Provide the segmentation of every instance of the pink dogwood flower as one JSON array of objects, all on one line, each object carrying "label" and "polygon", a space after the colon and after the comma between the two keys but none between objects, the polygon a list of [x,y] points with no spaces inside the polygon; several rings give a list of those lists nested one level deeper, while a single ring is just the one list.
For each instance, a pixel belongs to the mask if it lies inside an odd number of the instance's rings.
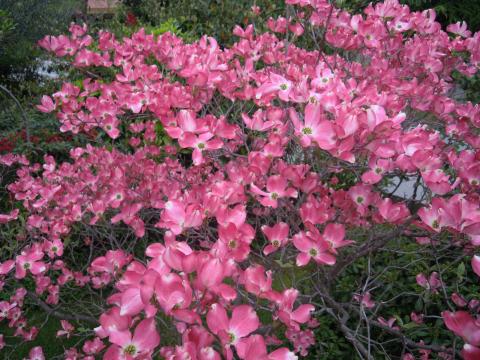
[{"label": "pink dogwood flower", "polygon": [[325,150],[330,150],[334,148],[337,142],[336,133],[331,122],[325,119],[322,113],[322,108],[317,104],[313,104],[309,103],[305,108],[305,114],[303,123],[299,118],[297,113],[292,109],[290,109],[290,119],[291,119],[295,129],[295,133],[298,137],[302,146],[307,147],[312,145],[312,143],[316,143],[321,148]]},{"label": "pink dogwood flower", "polygon": [[288,186],[287,179],[286,179],[280,175],[273,175],[268,178],[266,185],[266,191],[261,190],[253,183],[250,185],[251,191],[255,194],[260,196],[260,203],[265,206],[270,206],[273,208],[277,208],[279,198],[290,197],[297,198],[298,192],[293,188]]},{"label": "pink dogwood flower", "polygon": [[331,248],[331,244],[322,238],[316,229],[311,231],[303,232],[303,231],[293,236],[293,245],[301,252],[297,255],[296,262],[297,266],[304,266],[308,264],[312,258],[319,264],[333,265],[336,261],[335,256],[329,252]]},{"label": "pink dogwood flower", "polygon": [[136,327],[132,337],[131,332],[127,330],[123,331],[115,331],[110,334],[110,340],[114,345],[110,346],[104,356],[104,360],[129,360],[139,358],[140,356],[145,357],[150,355],[160,343],[160,337],[156,329],[155,320],[152,318],[141,321]]},{"label": "pink dogwood flower", "polygon": [[271,227],[264,225],[261,229],[269,241],[270,243],[264,248],[263,252],[266,256],[276,251],[283,246],[288,242],[289,230],[289,225],[283,222],[280,222]]},{"label": "pink dogwood flower", "polygon": [[15,276],[18,280],[24,278],[27,274],[27,272],[31,272],[34,275],[38,275],[42,273],[48,269],[46,265],[41,259],[45,256],[40,246],[32,246],[31,248],[25,251],[22,251],[21,255],[17,256],[16,261],[16,269]]},{"label": "pink dogwood flower", "polygon": [[210,330],[221,339],[223,344],[227,346],[233,345],[236,346],[240,340],[258,329],[260,323],[257,315],[251,306],[245,305],[240,305],[234,308],[230,320],[225,309],[221,304],[216,303],[212,305],[210,310],[207,314],[207,323]]},{"label": "pink dogwood flower", "polygon": [[66,338],[70,338],[71,335],[74,329],[75,329],[74,326],[67,321],[65,320],[61,320],[62,330],[57,331],[56,335],[57,337],[66,336]]},{"label": "pink dogwood flower", "polygon": [[475,346],[480,346],[480,325],[477,319],[473,318],[470,314],[464,311],[451,312],[449,311],[442,312],[442,317],[448,329],[464,339],[468,344]]}]

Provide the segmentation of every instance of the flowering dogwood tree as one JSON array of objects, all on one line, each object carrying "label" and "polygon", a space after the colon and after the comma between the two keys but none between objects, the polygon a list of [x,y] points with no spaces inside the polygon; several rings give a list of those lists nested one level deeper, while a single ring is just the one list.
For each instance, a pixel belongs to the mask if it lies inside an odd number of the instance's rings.
[{"label": "flowering dogwood tree", "polygon": [[[472,249],[480,244],[480,137],[480,107],[457,97],[454,76],[473,76],[480,65],[480,33],[471,34],[463,22],[441,29],[433,10],[415,12],[393,0],[367,7],[363,14],[351,14],[323,0],[287,0],[287,17],[270,18],[263,33],[261,23],[232,30],[238,41],[229,48],[221,48],[213,38],[205,37],[189,45],[169,32],[157,37],[141,31],[120,40],[107,31],[88,36],[86,26],[72,25],[68,36],[46,36],[39,45],[70,62],[84,77],[82,83],[64,83],[58,92],[43,97],[37,110],[56,114],[62,132],[89,134],[92,143],[71,150],[69,161],[60,162],[48,155],[40,165],[17,153],[0,156],[3,167],[17,167],[17,178],[8,187],[17,205],[0,217],[0,226],[23,229],[0,263],[0,280],[6,297],[0,302],[0,318],[22,339],[33,340],[40,329],[29,324],[27,305],[33,305],[62,320],[57,337],[69,337],[82,332],[82,342],[65,352],[66,359],[206,359],[289,360],[328,351],[314,344],[324,321],[334,324],[359,358],[370,359],[381,353],[408,360],[433,354],[451,360],[460,352],[465,359],[480,359],[480,321],[476,319],[479,303],[452,274],[463,264],[463,273],[480,274],[480,257],[475,256],[469,266]],[[412,243],[419,258],[401,266],[374,265],[383,253],[403,256]],[[391,270],[412,281],[410,291],[394,287],[398,277],[388,282],[381,276]],[[421,324],[438,326],[450,337],[410,331]],[[411,322],[405,321],[388,306],[401,297]],[[42,347],[33,347],[29,359],[45,359]],[[416,301],[435,297],[435,307]],[[351,291],[338,291],[348,279]],[[9,346],[1,336],[0,346]]]}]

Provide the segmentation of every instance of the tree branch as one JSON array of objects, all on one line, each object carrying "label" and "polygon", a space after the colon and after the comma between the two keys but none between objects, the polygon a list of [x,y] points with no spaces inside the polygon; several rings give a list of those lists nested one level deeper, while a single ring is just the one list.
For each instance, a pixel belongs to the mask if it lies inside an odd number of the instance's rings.
[{"label": "tree branch", "polygon": [[87,315],[77,314],[69,314],[52,308],[33,293],[31,292],[27,292],[27,296],[33,300],[38,306],[48,314],[60,319],[65,320],[84,322],[89,323],[93,325],[98,325],[98,320],[93,317]]}]

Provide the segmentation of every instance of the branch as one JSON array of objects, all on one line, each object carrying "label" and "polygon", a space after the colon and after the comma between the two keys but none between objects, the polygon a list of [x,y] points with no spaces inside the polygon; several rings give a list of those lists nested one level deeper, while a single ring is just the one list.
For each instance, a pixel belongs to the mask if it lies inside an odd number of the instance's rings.
[{"label": "branch", "polygon": [[380,328],[386,332],[399,338],[407,347],[420,349],[431,350],[435,352],[445,352],[447,353],[455,350],[449,349],[443,346],[433,345],[427,345],[418,343],[408,338],[401,332],[393,329],[378,322],[374,320],[369,320],[369,323],[376,327]]},{"label": "branch", "polygon": [[413,219],[410,218],[401,226],[396,229],[385,234],[381,235],[374,239],[363,244],[358,250],[341,260],[336,263],[331,270],[328,275],[329,282],[336,278],[346,267],[354,262],[358,259],[374,251],[379,249],[384,246],[387,242],[396,237],[400,235],[410,224]]},{"label": "branch", "polygon": [[77,314],[71,315],[55,309],[51,307],[39,298],[32,292],[27,292],[27,296],[33,300],[36,304],[48,314],[60,319],[73,321],[77,321],[81,322],[81,321],[89,323],[93,325],[98,325],[98,320],[93,317],[87,315]]},{"label": "branch", "polygon": [[0,84],[0,89],[2,90],[13,99],[15,103],[20,110],[24,123],[26,138],[27,143],[30,144],[30,137],[29,124],[27,116],[23,108],[18,100],[13,94],[13,93],[4,86]]}]

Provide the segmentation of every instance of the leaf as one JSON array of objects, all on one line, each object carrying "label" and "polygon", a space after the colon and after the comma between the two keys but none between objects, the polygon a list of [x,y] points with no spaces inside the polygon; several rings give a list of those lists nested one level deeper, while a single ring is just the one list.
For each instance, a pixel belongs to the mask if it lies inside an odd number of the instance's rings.
[{"label": "leaf", "polygon": [[275,261],[280,267],[285,268],[293,268],[293,264],[289,262],[287,263],[282,263],[282,261],[280,260],[275,260]]},{"label": "leaf", "polygon": [[415,304],[415,311],[420,312],[423,310],[423,301],[421,297],[420,296]]},{"label": "leaf", "polygon": [[457,276],[460,281],[463,281],[463,279],[465,272],[465,265],[462,261],[457,267],[456,272]]},{"label": "leaf", "polygon": [[419,326],[419,325],[414,322],[410,322],[410,323],[405,324],[404,323],[403,328],[407,330],[415,328]]}]

